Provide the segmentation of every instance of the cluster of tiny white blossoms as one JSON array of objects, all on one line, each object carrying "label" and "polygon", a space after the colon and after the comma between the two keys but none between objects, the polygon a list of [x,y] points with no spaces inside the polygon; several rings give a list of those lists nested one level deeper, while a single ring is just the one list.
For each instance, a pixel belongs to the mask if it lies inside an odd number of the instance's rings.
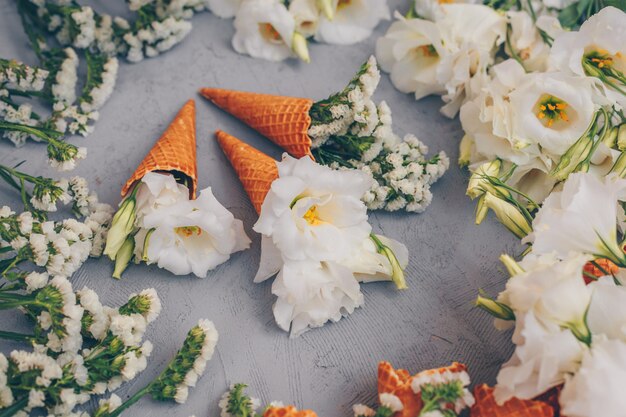
[{"label": "cluster of tiny white blossoms", "polygon": [[123,39],[128,46],[127,59],[132,62],[138,62],[144,59],[144,57],[154,57],[165,51],[169,50],[187,36],[192,27],[190,22],[178,19],[172,16],[170,16],[161,21],[153,21],[147,26],[136,32],[130,32],[124,35]]},{"label": "cluster of tiny white blossoms", "polygon": [[423,212],[432,200],[430,186],[438,180],[449,167],[449,161],[445,153],[441,152],[427,160],[428,148],[413,135],[408,134],[402,139],[393,132],[391,110],[383,100],[377,107],[372,98],[380,80],[380,73],[375,59],[371,57],[356,76],[342,92],[314,104],[310,111],[312,123],[308,133],[312,140],[312,151],[317,161],[337,169],[359,169],[374,179],[372,187],[364,196],[363,200],[369,209],[394,211],[403,209],[410,212]]}]

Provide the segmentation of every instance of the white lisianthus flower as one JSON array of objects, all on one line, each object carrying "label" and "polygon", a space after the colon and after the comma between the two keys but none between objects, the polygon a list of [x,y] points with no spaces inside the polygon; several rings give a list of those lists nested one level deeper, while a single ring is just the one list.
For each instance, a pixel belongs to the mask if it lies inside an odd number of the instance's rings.
[{"label": "white lisianthus flower", "polygon": [[525,68],[529,71],[546,71],[548,64],[548,59],[550,52],[550,46],[543,40],[539,30],[543,30],[545,33],[554,38],[563,31],[557,18],[552,16],[546,15],[539,16],[535,23],[530,14],[525,11],[515,11],[511,10],[506,13],[507,18],[511,28],[511,32],[509,40],[513,51],[507,46],[506,51],[510,56],[517,55],[522,62]]},{"label": "white lisianthus flower", "polygon": [[360,290],[360,286],[349,269],[332,262],[290,261],[285,264],[272,285],[272,293],[278,297],[273,309],[277,324],[285,331],[291,331],[290,336],[295,337],[312,328],[322,326],[328,321],[334,322],[351,313],[363,304],[363,295]]},{"label": "white lisianthus flower", "polygon": [[[621,73],[622,78],[626,73],[626,45],[623,40],[626,36],[626,13],[614,7],[610,6],[604,8],[584,22],[579,31],[565,32],[555,38],[550,55],[550,65],[557,70],[574,74],[579,76],[590,75],[595,75],[599,73],[610,74],[612,70]],[[626,104],[626,100],[623,94],[607,87],[607,98],[618,101],[622,107]],[[626,90],[626,86],[622,80],[621,85],[622,91]],[[619,81],[612,80],[619,85]]]},{"label": "white lisianthus flower", "polygon": [[321,16],[317,32],[315,35],[315,41],[336,44],[347,45],[360,42],[371,36],[372,32],[381,20],[390,20],[390,12],[386,2],[378,0],[331,0],[334,11],[334,17],[330,21],[326,15]]},{"label": "white lisianthus flower", "polygon": [[353,254],[371,234],[371,227],[367,221],[367,209],[360,199],[371,186],[371,178],[359,171],[353,170],[337,171],[317,164],[308,157],[297,159],[285,154],[282,161],[278,163],[279,178],[274,181],[263,203],[259,219],[255,225],[254,230],[270,238],[285,260],[341,261]]},{"label": "white lisianthus flower", "polygon": [[589,283],[589,287],[593,289],[592,299],[587,314],[587,323],[594,336],[603,335],[609,338],[621,340],[622,342],[626,343],[626,301],[626,288],[622,285],[617,285],[611,276],[599,278],[596,282]]},{"label": "white lisianthus flower", "polygon": [[317,31],[320,16],[320,12],[317,7],[316,0],[292,0],[289,4],[289,12],[294,17],[296,25],[296,31],[307,37],[313,36]]},{"label": "white lisianthus flower", "polygon": [[176,182],[175,178],[171,175],[154,172],[150,172],[145,174],[138,186],[136,198],[136,212],[139,219],[144,216],[150,214],[159,208],[173,205],[189,198],[189,189],[185,186]]},{"label": "white lisianthus flower", "polygon": [[587,78],[570,76],[556,72],[549,73],[529,73],[523,77],[520,84],[508,95],[512,117],[510,135],[518,140],[539,145],[547,152],[558,156],[562,155],[584,134],[594,119],[594,115],[597,108],[593,90],[593,81]]},{"label": "white lisianthus flower", "polygon": [[235,16],[243,0],[206,0],[207,6],[210,12],[221,18],[231,18]]},{"label": "white lisianthus flower", "polygon": [[146,238],[143,252],[148,263],[157,263],[159,267],[166,269],[177,275],[184,275],[192,273],[199,277],[206,277],[208,271],[228,260],[231,254],[248,248],[251,242],[244,231],[242,222],[234,217],[226,208],[221,205],[213,195],[211,189],[207,187],[196,200],[182,200],[172,205],[161,207],[144,216],[141,227],[148,230],[154,229]]},{"label": "white lisianthus flower", "polygon": [[238,53],[247,54],[255,58],[260,58],[272,61],[280,61],[292,56],[292,42],[295,29],[295,20],[281,1],[277,0],[246,0],[239,6],[234,22],[236,32],[232,40],[233,47]]},{"label": "white lisianthus flower", "polygon": [[481,4],[482,2],[478,0],[449,0],[445,1],[437,0],[416,0],[414,3],[414,11],[419,17],[434,21],[439,20],[442,15],[442,4],[451,4],[455,3],[470,4]]},{"label": "white lisianthus flower", "polygon": [[531,311],[525,315],[516,317],[516,331],[520,336],[514,353],[510,360],[502,366],[498,375],[494,393],[497,402],[501,404],[513,397],[524,399],[531,399],[543,393],[549,389],[565,382],[567,376],[577,370],[586,347],[583,343],[577,340],[569,330],[561,328],[555,324],[542,325]]},{"label": "white lisianthus flower", "polygon": [[626,345],[623,340],[613,340],[602,337],[595,338],[590,351],[586,351],[582,359],[582,364],[576,373],[566,381],[565,385],[559,397],[562,415],[566,415],[570,417],[586,417],[600,415],[604,417],[622,417],[626,408],[626,398],[623,394],[623,382],[626,378]]},{"label": "white lisianthus flower", "polygon": [[377,41],[376,48],[376,55],[382,69],[390,74],[393,85],[400,91],[406,93],[414,93],[416,101],[431,94],[443,94],[446,89],[437,81],[437,69],[443,55],[447,53],[443,46],[437,26],[432,22],[421,19],[406,19],[396,11],[395,16],[396,20],[389,28],[386,34]]},{"label": "white lisianthus flower", "polygon": [[555,251],[559,257],[567,257],[570,252],[580,252],[605,257],[617,263],[624,263],[624,254],[617,241],[617,204],[620,195],[626,187],[626,181],[611,176],[602,180],[589,173],[577,173],[569,176],[561,191],[552,193],[546,200],[533,221],[533,232],[524,240],[533,244],[533,254],[543,254]]}]

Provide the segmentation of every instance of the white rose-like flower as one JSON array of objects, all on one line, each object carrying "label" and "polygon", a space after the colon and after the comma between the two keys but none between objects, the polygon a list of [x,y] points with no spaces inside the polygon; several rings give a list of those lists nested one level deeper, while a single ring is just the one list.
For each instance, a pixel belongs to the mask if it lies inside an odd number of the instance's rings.
[{"label": "white rose-like flower", "polygon": [[235,16],[240,5],[244,0],[205,0],[208,8],[212,13],[221,18],[231,18]]},{"label": "white rose-like flower", "polygon": [[291,47],[295,28],[295,20],[281,1],[277,0],[245,0],[241,4],[234,20],[235,34],[232,40],[233,47],[238,53],[247,54],[255,58],[260,58],[272,61],[281,61],[293,55]]},{"label": "white rose-like flower", "polygon": [[278,297],[273,309],[276,322],[285,331],[291,330],[290,336],[295,337],[311,328],[323,326],[327,321],[336,322],[344,316],[352,313],[354,309],[361,306],[364,300],[358,283],[350,270],[340,265],[330,262],[297,261],[286,263],[272,285],[272,293]]},{"label": "white rose-like flower", "polygon": [[372,179],[362,172],[354,170],[339,171],[317,164],[308,157],[297,159],[285,154],[282,161],[278,163],[279,178],[274,181],[263,203],[259,219],[255,225],[254,230],[270,238],[285,260],[342,261],[354,253],[370,235],[371,227],[367,220],[367,209],[360,199],[370,187]]},{"label": "white rose-like flower", "polygon": [[400,91],[406,93],[414,93],[416,100],[420,99],[431,94],[443,94],[446,89],[437,81],[437,67],[441,60],[441,56],[447,53],[442,44],[438,29],[435,23],[421,19],[406,19],[396,11],[395,16],[396,20],[389,28],[385,36],[378,39],[376,46],[376,55],[382,69],[390,74],[393,85]]},{"label": "white rose-like flower", "polygon": [[512,358],[500,368],[494,393],[497,402],[501,404],[513,397],[524,399],[531,399],[553,387],[563,383],[567,375],[573,373],[578,369],[581,358],[586,348],[584,344],[576,339],[570,331],[553,324],[545,326],[536,319],[531,311],[523,316],[516,316],[516,332],[521,336]]},{"label": "white rose-like flower", "polygon": [[626,378],[626,345],[623,340],[613,340],[602,337],[595,338],[590,351],[585,352],[580,368],[573,376],[567,380],[559,398],[562,414],[571,417],[589,417],[593,416],[612,417],[622,417],[626,408],[626,397],[623,393],[623,382]]},{"label": "white rose-like flower", "polygon": [[334,18],[330,21],[325,15],[321,15],[317,33],[315,35],[316,41],[334,44],[348,45],[360,42],[371,36],[373,29],[378,25],[381,20],[390,20],[390,12],[386,2],[378,0],[331,0],[334,11]]},{"label": "white rose-like flower", "polygon": [[143,228],[155,230],[148,234],[144,252],[148,263],[157,263],[159,267],[166,269],[177,275],[184,275],[192,273],[199,277],[206,277],[208,271],[228,260],[231,254],[248,248],[251,242],[244,231],[242,222],[234,217],[226,208],[221,205],[213,195],[211,189],[207,188],[201,192],[197,200],[181,201],[173,205],[162,207],[145,216],[143,220]]},{"label": "white rose-like flower", "polygon": [[587,322],[590,329],[595,336],[600,334],[612,339],[618,339],[626,343],[626,287],[616,284],[612,276],[607,276],[589,284],[593,291],[592,299],[587,314]]},{"label": "white rose-like flower", "polygon": [[546,200],[533,221],[533,231],[525,240],[533,243],[533,254],[543,254],[555,251],[559,257],[567,257],[570,252],[579,252],[602,256],[619,263],[624,260],[624,255],[617,241],[617,205],[619,196],[626,187],[626,181],[611,176],[602,180],[589,173],[577,173],[569,176],[561,191],[552,193]]},{"label": "white rose-like flower", "polygon": [[[565,32],[555,38],[550,55],[550,65],[557,70],[583,76],[587,73],[585,66],[596,71],[614,70],[620,72],[623,77],[626,72],[626,44],[624,40],[626,36],[626,13],[614,7],[610,6],[604,8],[584,22],[579,31]],[[607,88],[607,96],[611,99],[618,101],[622,106],[626,105],[626,100],[623,94]],[[622,81],[622,90],[625,88]]]},{"label": "white rose-like flower", "polygon": [[136,198],[136,214],[140,218],[153,212],[161,207],[172,205],[189,198],[189,189],[185,186],[176,182],[175,178],[169,174],[163,174],[155,172],[148,172],[142,179],[138,186]]},{"label": "white rose-like flower", "polygon": [[557,33],[563,32],[557,17],[546,15],[539,16],[535,23],[530,14],[525,11],[508,11],[506,15],[511,27],[510,43],[513,49],[511,52],[507,46],[507,53],[511,56],[514,52],[521,60],[525,68],[530,71],[545,71],[548,64],[548,57],[550,53],[550,47],[541,37],[539,30],[543,30],[550,36],[555,37]]}]

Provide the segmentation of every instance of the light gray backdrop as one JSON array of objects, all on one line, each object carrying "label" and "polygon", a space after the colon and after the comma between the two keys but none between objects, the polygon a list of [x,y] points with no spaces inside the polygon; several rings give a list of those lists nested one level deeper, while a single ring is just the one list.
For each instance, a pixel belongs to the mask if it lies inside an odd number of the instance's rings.
[{"label": "light gray backdrop", "polygon": [[[199,97],[196,91],[204,85],[321,99],[341,89],[374,50],[375,39],[383,34],[390,22],[381,24],[370,39],[355,46],[310,45],[311,65],[293,61],[273,63],[238,55],[231,49],[232,22],[204,13],[193,18],[194,29],[182,44],[160,57],[135,64],[121,63],[116,90],[101,112],[95,133],[86,138],[71,138],[72,142],[88,148],[88,158],[72,173],[86,177],[103,202],[117,205],[121,186],[188,98],[196,98],[199,188],[211,186],[217,198],[243,222],[254,243],[249,251],[238,253],[204,279],[176,277],[154,266],[131,266],[121,282],[111,279],[112,264],[106,259],[90,260],[71,278],[76,289],[86,285],[98,292],[104,304],[119,306],[130,293],[153,286],[162,298],[163,310],[158,320],[149,327],[146,336],[156,345],[146,372],[117,392],[124,398],[144,385],[162,369],[183,340],[187,330],[201,318],[213,319],[221,335],[216,353],[186,404],[158,403],[146,398],[128,412],[129,416],[169,415],[174,416],[219,416],[217,401],[231,382],[249,382],[250,392],[265,401],[280,400],[316,410],[321,417],[351,416],[351,405],[360,402],[374,404],[376,396],[376,366],[383,358],[412,372],[458,361],[468,364],[473,382],[493,382],[498,368],[511,352],[510,334],[496,332],[488,315],[472,307],[479,288],[495,295],[503,286],[505,275],[497,260],[501,252],[517,253],[519,245],[491,216],[479,227],[474,225],[474,206],[464,193],[468,173],[456,167],[457,144],[462,135],[459,123],[440,116],[438,97],[419,101],[396,91],[384,74],[375,99],[389,102],[398,134],[413,132],[435,152],[444,148],[452,162],[449,172],[433,187],[434,201],[424,214],[372,212],[370,219],[375,231],[407,243],[412,257],[406,272],[410,289],[398,293],[390,283],[363,284],[366,305],[347,318],[292,339],[275,325],[271,310],[274,298],[270,291],[270,281],[259,285],[251,283],[259,257],[259,237],[251,229],[257,217],[232,169],[214,139],[214,131],[221,128],[278,158],[280,151],[260,135]],[[0,56],[36,64],[12,0],[0,0]],[[57,175],[46,167],[44,145],[32,143],[18,150],[5,140],[0,140],[0,163],[10,165],[26,160],[22,170],[43,175]],[[18,312],[0,314],[1,330],[27,330],[27,324]],[[19,209],[19,197],[7,186],[0,184],[0,203]],[[103,12],[123,11],[122,0],[93,2]],[[389,6],[405,10],[409,1],[392,0]],[[19,345],[1,341],[1,350],[7,352]]]}]

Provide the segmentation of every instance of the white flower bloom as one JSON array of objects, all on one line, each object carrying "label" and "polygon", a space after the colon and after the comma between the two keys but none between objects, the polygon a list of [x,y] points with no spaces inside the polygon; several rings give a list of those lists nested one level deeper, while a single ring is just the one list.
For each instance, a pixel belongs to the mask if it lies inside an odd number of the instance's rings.
[{"label": "white flower bloom", "polygon": [[162,207],[143,217],[142,227],[146,229],[154,228],[154,232],[150,234],[146,252],[148,263],[155,263],[177,275],[184,275],[192,273],[199,277],[206,277],[208,271],[229,259],[231,254],[249,248],[250,242],[243,229],[243,223],[237,219],[224,207],[217,200],[213,195],[211,189],[207,188],[201,192],[197,200],[187,201],[180,201],[174,205]]},{"label": "white flower bloom", "polygon": [[206,0],[208,9],[217,16],[221,18],[231,18],[235,16],[243,0]]},{"label": "white flower bloom", "polygon": [[299,261],[295,262],[290,261],[285,264],[272,285],[272,293],[278,297],[273,309],[277,324],[285,331],[291,331],[291,336],[296,337],[311,328],[323,326],[327,321],[336,322],[346,315],[350,314],[363,303],[363,297],[358,284],[350,270],[340,265],[330,262]]},{"label": "white flower bloom", "polygon": [[83,101],[81,104],[81,109],[85,112],[91,112],[100,109],[109,98],[113,92],[116,81],[119,64],[117,58],[113,57],[107,60],[103,67],[104,70],[101,74],[102,82],[88,92],[89,100]]},{"label": "white flower bloom", "polygon": [[373,417],[376,413],[373,409],[363,404],[357,404],[353,405],[353,412],[355,417]]},{"label": "white flower bloom", "polygon": [[56,75],[55,82],[52,86],[52,92],[56,101],[69,105],[73,103],[76,99],[77,70],[79,62],[78,57],[74,49],[68,47],[63,50],[66,55],[66,59],[62,63],[60,69]]},{"label": "white flower bloom", "polygon": [[321,42],[346,45],[357,43],[371,36],[372,32],[381,20],[390,20],[390,14],[388,6],[385,2],[377,0],[331,0],[334,11],[334,17],[331,21],[324,15],[321,16],[317,33],[315,35],[315,40]]},{"label": "white flower bloom", "polygon": [[533,231],[525,240],[533,243],[533,253],[542,254],[554,251],[561,257],[566,257],[570,251],[604,256],[619,262],[625,257],[617,241],[617,207],[618,197],[626,187],[626,181],[611,176],[601,180],[592,174],[586,173],[571,174],[565,183],[562,191],[552,193],[546,200],[533,221]]},{"label": "white flower bloom", "polygon": [[543,325],[535,318],[534,313],[530,312],[525,315],[516,316],[516,330],[520,336],[516,349],[511,359],[500,369],[494,393],[497,402],[501,404],[513,397],[517,397],[521,399],[531,399],[553,387],[563,383],[568,375],[577,371],[586,346],[576,339],[571,331],[562,329],[556,324]]},{"label": "white flower bloom", "polygon": [[232,40],[233,47],[238,53],[247,54],[255,58],[261,58],[273,61],[280,61],[292,56],[292,41],[295,28],[295,21],[283,3],[278,0],[246,0],[241,5],[234,20],[235,34]]},{"label": "white flower bloom", "polygon": [[148,215],[163,207],[167,207],[189,199],[189,189],[185,186],[176,182],[175,178],[172,175],[153,172],[146,173],[137,187],[139,187],[136,197],[136,214],[140,221],[143,216]]},{"label": "white flower bloom", "polygon": [[320,17],[320,13],[318,9],[316,0],[292,0],[289,5],[289,12],[294,18],[296,25],[296,31],[307,37],[313,36],[317,31]]},{"label": "white flower bloom", "polygon": [[265,236],[270,237],[285,259],[294,260],[331,260],[340,261],[350,256],[368,237],[372,228],[367,222],[366,206],[360,200],[361,196],[369,189],[371,179],[359,171],[337,171],[317,164],[306,156],[298,160],[286,155],[278,165],[279,178],[275,180],[263,204],[259,219],[253,229]]},{"label": "white flower bloom", "polygon": [[513,52],[507,46],[507,53],[511,56],[514,54],[521,59],[525,68],[529,71],[546,71],[548,63],[548,57],[550,53],[550,47],[543,39],[539,30],[543,30],[550,36],[554,38],[563,31],[557,18],[549,15],[540,15],[535,23],[530,14],[525,11],[515,11],[511,10],[506,13],[507,18],[511,27],[510,42]]},{"label": "white flower bloom", "polygon": [[404,406],[402,402],[396,395],[388,393],[382,393],[378,395],[381,406],[389,408],[393,412],[395,413],[403,410]]},{"label": "white flower bloom", "polygon": [[626,288],[622,285],[616,285],[613,277],[607,276],[589,284],[589,286],[593,291],[591,303],[588,310],[586,319],[589,327],[594,336],[594,343],[597,336],[602,335],[611,339],[616,339],[626,343]]},{"label": "white flower bloom", "polygon": [[623,340],[612,340],[601,337],[596,337],[590,350],[585,352],[580,368],[572,377],[567,379],[559,398],[562,414],[572,417],[587,417],[599,415],[606,417],[622,417],[626,408],[626,397],[620,388],[622,383],[626,378],[626,345]]},{"label": "white flower bloom", "polygon": [[416,0],[414,9],[416,13],[419,17],[427,19],[432,21],[436,21],[440,19],[443,15],[442,8],[442,4],[458,3],[473,4],[481,4],[482,2],[478,0],[451,0],[447,1],[433,0]]}]

